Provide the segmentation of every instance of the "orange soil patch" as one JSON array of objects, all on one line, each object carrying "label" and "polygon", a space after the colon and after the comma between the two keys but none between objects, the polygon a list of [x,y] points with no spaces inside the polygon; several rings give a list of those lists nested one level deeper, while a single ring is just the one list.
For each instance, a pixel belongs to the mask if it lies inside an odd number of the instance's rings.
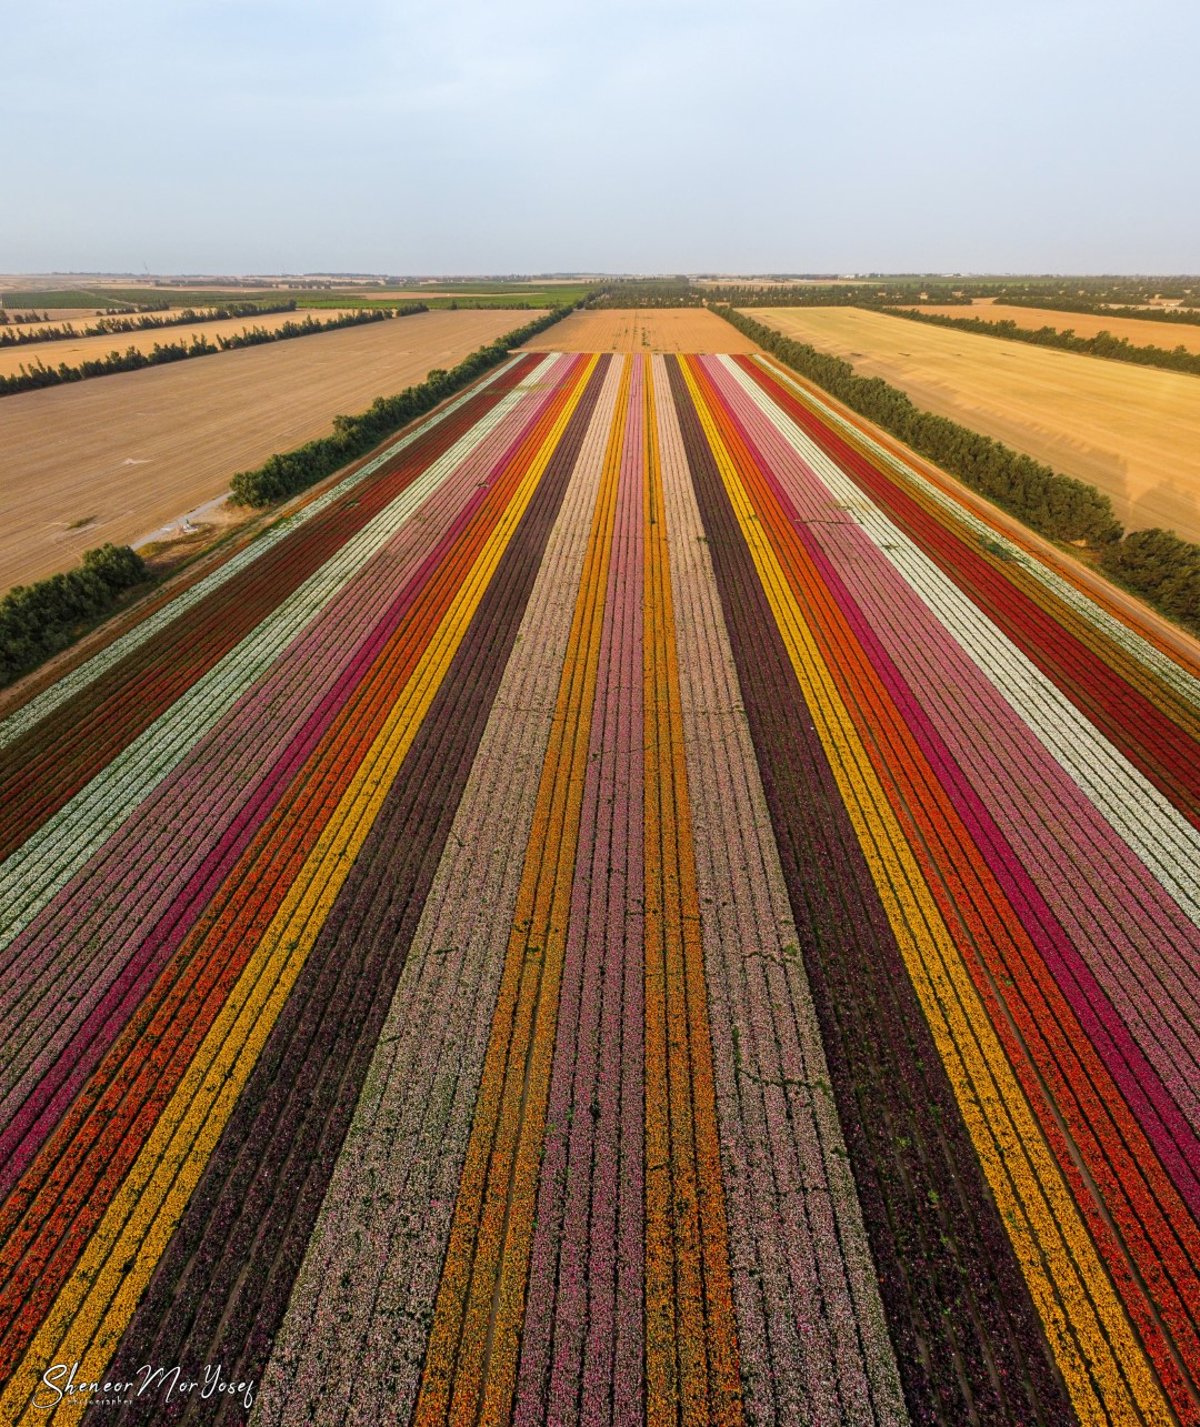
[{"label": "orange soil patch", "polygon": [[754,308],[746,314],[794,338],[849,360],[860,375],[881,377],[906,391],[916,404],[1000,440],[1106,492],[1127,528],[1165,527],[1192,541],[1200,541],[1200,380],[1196,376],[1110,361],[905,320],[854,308]]},{"label": "orange soil patch", "polygon": [[758,347],[721,318],[703,308],[671,308],[667,309],[605,309],[575,312],[524,346],[529,351],[601,352],[606,351],[627,352],[754,353]]},{"label": "orange soil patch", "polygon": [[1182,345],[1192,352],[1200,353],[1200,311],[1196,315],[1196,324],[1171,323],[1103,315],[1008,306],[997,301],[988,300],[968,306],[923,306],[918,310],[954,318],[977,318],[988,321],[1012,321],[1022,327],[1037,329],[1047,326],[1062,330],[1072,329],[1077,336],[1087,338],[1104,331],[1140,346],[1150,345],[1172,349]]},{"label": "orange soil patch", "polygon": [[313,312],[292,311],[245,318],[235,318],[156,328],[137,332],[109,334],[0,348],[0,376],[16,375],[22,367],[39,363],[56,368],[61,362],[73,367],[85,360],[102,359],[114,350],[124,352],[131,347],[147,353],[155,346],[191,342],[195,337],[204,336],[214,341],[220,336],[231,336],[254,327],[274,331],[288,322],[300,322],[310,316],[322,322],[341,316],[341,309],[323,309]]},{"label": "orange soil patch", "polygon": [[0,400],[0,431],[4,454],[3,518],[0,522],[0,591],[71,567],[85,549],[110,541],[121,544],[140,540],[226,492],[233,473],[329,431],[333,415],[364,410],[376,396],[394,393],[421,380],[433,367],[450,368],[475,349],[539,315],[533,312],[475,310],[434,312],[12,396]]}]

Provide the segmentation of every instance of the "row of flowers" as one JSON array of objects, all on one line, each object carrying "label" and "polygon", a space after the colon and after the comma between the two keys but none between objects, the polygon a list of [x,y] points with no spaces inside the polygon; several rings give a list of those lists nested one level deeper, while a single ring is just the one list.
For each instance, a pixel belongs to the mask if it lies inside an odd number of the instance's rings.
[{"label": "row of flowers", "polygon": [[[244,914],[241,931],[284,941],[293,940],[277,928],[281,916],[296,918],[300,929],[309,926],[318,899],[315,923],[318,927],[350,862],[345,848],[335,851],[328,821],[339,796],[332,784],[342,784],[341,806],[356,809],[350,835],[361,839],[370,825],[369,810],[364,819],[363,807],[383,797],[392,775],[363,761],[373,738],[410,738],[420,722],[420,708],[428,702],[428,680],[420,678],[420,651],[399,624],[379,657],[354,689],[353,707],[346,707],[291,785],[263,832],[284,840],[281,846],[263,833],[228,881],[224,909],[215,921],[208,919],[202,940],[205,953],[219,963],[224,956],[236,962],[256,941],[232,937],[231,907]],[[94,1115],[90,1124],[81,1127],[79,1140],[88,1163],[102,1163],[109,1150],[127,1158],[133,1145],[117,1126],[110,1145],[96,1139]],[[205,987],[198,1004],[176,1008],[175,1017],[205,1016],[219,1009],[210,987]],[[160,987],[168,993],[175,975],[200,952],[200,939],[193,937]],[[279,909],[265,929],[261,893],[264,887]],[[415,635],[420,646],[427,646],[439,622],[426,620]],[[87,1215],[93,1223],[103,1204],[94,1194],[87,1201]],[[455,586],[432,591],[444,606],[454,595]],[[449,655],[444,643],[435,652],[443,668]],[[173,1063],[176,1074],[189,1063],[177,1054]],[[296,900],[305,885],[309,887],[309,903]],[[305,801],[312,805],[307,819],[298,816]],[[410,707],[396,701],[407,687]],[[264,874],[285,873],[270,882]],[[245,913],[251,910],[251,926],[245,926]],[[46,1231],[53,1236],[56,1226],[47,1222]],[[155,1089],[161,1105],[164,1085]],[[273,861],[281,855],[282,869]]]},{"label": "row of flowers", "polygon": [[665,364],[656,358],[657,408],[678,652],[681,706],[703,941],[742,1378],[748,1420],[837,1424],[848,1421],[902,1422],[906,1416],[896,1364],[838,1119],[814,1008],[744,716],[733,663]]},{"label": "row of flowers", "polygon": [[429,1323],[481,1077],[486,1046],[512,926],[582,567],[619,370],[615,366],[596,370],[598,404],[583,412],[587,429],[565,436],[545,480],[568,486],[558,522],[550,535],[525,615],[396,996],[264,1382],[264,1420],[282,1424],[305,1412],[316,1422],[337,1420],[346,1401],[356,1413],[407,1416],[416,1397]]},{"label": "row of flowers", "polygon": [[[1036,1076],[1025,1077],[1025,1052],[1007,1033],[1008,1015],[994,1007],[992,1021],[1006,1045],[1009,1060],[1020,1070],[1034,1105],[1041,1105],[1043,1133],[1054,1143],[1064,1176],[1075,1178],[1070,1150],[1056,1141],[1056,1113],[1063,1113],[1096,1181],[1108,1191],[1108,1210],[1124,1232],[1140,1271],[1159,1287],[1153,1305],[1129,1284],[1121,1247],[1106,1242],[1108,1228],[1090,1195],[1077,1192],[1076,1199],[1121,1282],[1126,1304],[1136,1319],[1157,1369],[1177,1405],[1189,1399],[1171,1349],[1156,1329],[1161,1312],[1185,1358],[1195,1359],[1195,1334],[1190,1319],[1197,1301],[1194,1271],[1187,1266],[1197,1228],[1143,1139],[1140,1153],[1135,1123],[1104,1074],[1096,1086],[1076,1066],[1075,1079],[1064,1077],[1063,1065],[1071,1065],[1070,1013],[1061,998],[1057,1007],[1021,999],[1030,991],[1027,964],[1016,954],[1016,946],[1024,941],[1035,970],[1041,967],[1025,929],[997,885],[987,889],[988,874],[973,894],[970,860],[978,857],[979,825],[960,826],[956,844],[944,842],[947,830],[921,813],[930,794],[943,797],[942,784],[955,795],[947,806],[953,821],[971,804],[971,784],[960,780],[956,788],[954,761],[937,754],[941,737],[932,730],[945,698],[939,693],[954,677],[948,668],[935,669],[925,693],[930,715],[915,704],[880,644],[890,623],[877,604],[864,619],[839,572],[866,589],[881,583],[880,600],[895,604],[895,590],[888,590],[885,562],[877,556],[873,563],[855,524],[828,498],[826,509],[799,522],[796,510],[775,535],[781,549],[791,545],[790,569],[811,571],[805,589],[797,591],[806,611],[820,612],[825,591],[839,614],[836,616],[823,654],[865,744],[879,739],[890,721],[900,737],[890,750],[882,749],[875,762],[884,781],[899,784],[892,801],[901,823],[912,823],[907,836],[939,898],[948,927],[964,918],[959,948],[971,969],[980,994],[994,1002],[993,985],[1009,988],[1003,996],[1027,1047],[1060,1100],[1055,1107],[1045,1105]],[[884,677],[890,698],[866,714],[866,685],[854,689],[846,671],[854,667],[856,645],[862,649],[867,679]],[[929,634],[908,618],[893,648],[929,648]],[[1123,1135],[1132,1135],[1130,1153],[1107,1113],[1112,1101],[1124,1112]],[[756,508],[769,521],[762,499],[789,502],[780,489],[761,499]],[[911,782],[910,772],[925,766],[925,792]],[[976,729],[986,729],[987,705],[976,709]],[[821,549],[836,540],[838,559],[832,560]],[[976,946],[988,967],[972,965]],[[1071,951],[1060,934],[1055,952]],[[1156,1185],[1153,1193],[1146,1193],[1141,1175]],[[1043,984],[1058,992],[1053,980],[1043,973]],[[905,726],[923,745],[918,751]],[[1169,1206],[1168,1223],[1158,1204]]]},{"label": "row of flowers", "polygon": [[[469,402],[477,412],[479,395],[510,373],[522,359],[513,358],[383,451],[290,516],[280,519],[243,550],[179,594],[167,599],[151,613],[0,722],[0,751],[15,742],[66,702],[77,699],[82,690],[125,661],[135,651],[274,548],[281,541],[325,511],[415,443],[425,441],[431,430],[449,419]],[[293,558],[298,552],[294,541],[288,547]]]}]

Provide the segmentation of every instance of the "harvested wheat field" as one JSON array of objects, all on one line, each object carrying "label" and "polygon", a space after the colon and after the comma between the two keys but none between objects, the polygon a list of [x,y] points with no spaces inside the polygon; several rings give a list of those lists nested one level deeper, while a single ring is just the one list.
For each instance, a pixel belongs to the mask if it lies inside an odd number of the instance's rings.
[{"label": "harvested wheat field", "polygon": [[0,444],[5,460],[5,520],[0,535],[0,591],[70,567],[86,549],[106,542],[134,542],[226,491],[232,474],[327,431],[335,414],[361,411],[378,395],[393,393],[421,380],[432,367],[450,368],[475,349],[538,316],[533,312],[475,310],[434,312],[7,397],[0,401]]},{"label": "harvested wheat field", "polygon": [[1011,321],[1019,326],[1035,330],[1047,326],[1060,330],[1073,330],[1078,337],[1090,338],[1104,331],[1140,346],[1155,346],[1171,349],[1181,346],[1192,352],[1200,352],[1200,311],[1196,315],[1196,324],[1174,323],[1106,315],[1011,306],[989,300],[981,300],[968,307],[960,305],[937,306],[921,305],[919,311],[956,319],[971,318],[987,321]]},{"label": "harvested wheat field", "polygon": [[[255,327],[275,331],[289,322],[298,323],[310,318],[322,322],[333,320],[349,309],[321,309],[316,311],[290,311],[178,325],[167,325],[141,331],[109,333],[100,336],[46,341],[0,348],[0,376],[11,376],[39,362],[46,366],[57,367],[61,362],[74,367],[86,360],[101,360],[113,351],[125,352],[132,347],[147,354],[157,345],[188,343],[198,337],[204,337],[215,343],[219,337],[230,337]],[[63,323],[49,323],[49,328],[60,327]]]},{"label": "harvested wheat field", "polygon": [[1162,526],[1194,541],[1200,539],[1200,379],[1187,374],[1151,369],[905,321],[881,313],[835,308],[753,308],[746,314],[796,339],[851,361],[859,374],[881,377],[905,390],[917,404],[994,437],[1108,493],[1120,519],[1131,529]]},{"label": "harvested wheat field", "polygon": [[679,308],[675,309],[607,309],[575,312],[524,347],[525,351],[616,352],[703,352],[748,354],[758,350],[757,346],[717,316],[702,308]]}]

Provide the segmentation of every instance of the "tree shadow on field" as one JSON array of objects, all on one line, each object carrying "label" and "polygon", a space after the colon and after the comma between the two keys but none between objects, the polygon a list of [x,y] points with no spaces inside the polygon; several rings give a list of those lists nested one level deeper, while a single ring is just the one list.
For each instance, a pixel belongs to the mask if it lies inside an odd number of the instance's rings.
[{"label": "tree shadow on field", "polygon": [[1046,462],[1060,474],[1075,478],[1097,489],[1110,498],[1116,518],[1127,527],[1133,518],[1134,503],[1131,491],[1128,460],[1112,449],[1093,446],[1085,442],[1057,436],[1054,443],[1062,454],[1056,458],[1052,456]]},{"label": "tree shadow on field", "polygon": [[1117,451],[1072,437],[1051,426],[1025,419],[999,419],[995,411],[976,406],[952,383],[940,382],[924,383],[924,390],[913,398],[917,404],[945,416],[967,428],[989,436],[1014,450],[1025,453],[1061,475],[1073,478],[1093,487],[1109,497],[1118,520],[1127,525],[1133,523],[1135,503],[1130,493],[1129,461]]},{"label": "tree shadow on field", "polygon": [[1127,524],[1130,529],[1159,528],[1172,530],[1183,539],[1200,543],[1200,482],[1183,478],[1175,474],[1170,474],[1144,490],[1131,502]]}]

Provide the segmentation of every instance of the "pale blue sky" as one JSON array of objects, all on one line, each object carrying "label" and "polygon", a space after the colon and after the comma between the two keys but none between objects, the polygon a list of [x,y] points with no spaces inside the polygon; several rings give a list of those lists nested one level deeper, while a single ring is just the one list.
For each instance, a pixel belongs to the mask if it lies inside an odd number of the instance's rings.
[{"label": "pale blue sky", "polygon": [[1196,0],[707,0],[179,0],[12,0],[0,5],[0,118],[6,138],[0,204],[0,271],[68,269],[234,272],[353,270],[398,272],[963,270],[1192,273],[1200,270],[1200,11]]}]

